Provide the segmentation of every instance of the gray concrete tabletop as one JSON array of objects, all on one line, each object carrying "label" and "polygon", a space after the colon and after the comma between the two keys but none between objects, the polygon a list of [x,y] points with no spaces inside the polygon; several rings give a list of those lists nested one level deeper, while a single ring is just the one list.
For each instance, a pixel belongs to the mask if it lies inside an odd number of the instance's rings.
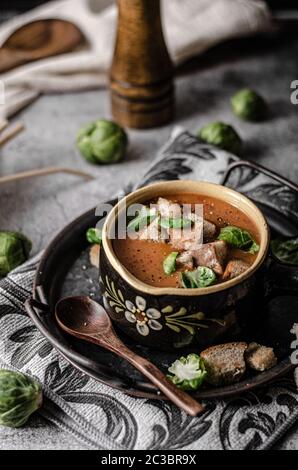
[{"label": "gray concrete tabletop", "polygon": [[[218,47],[201,57],[195,59],[178,70],[176,81],[176,114],[174,122],[158,129],[144,130],[129,130],[130,145],[126,160],[120,164],[101,167],[90,165],[82,159],[75,147],[76,132],[81,125],[100,117],[110,117],[108,94],[106,90],[99,90],[61,95],[55,94],[42,97],[14,118],[23,121],[27,129],[0,151],[0,174],[5,175],[45,166],[61,166],[81,169],[93,175],[96,180],[86,183],[73,176],[58,175],[0,186],[0,222],[2,228],[22,231],[33,240],[34,253],[39,252],[62,227],[76,216],[117,192],[124,184],[137,179],[154,157],[156,152],[169,136],[173,126],[180,125],[194,133],[203,125],[214,120],[222,120],[235,126],[245,143],[244,157],[259,162],[298,183],[298,141],[297,122],[298,106],[291,103],[291,82],[298,79],[297,57],[298,53],[298,29],[289,24],[284,30],[263,38],[234,41]],[[31,419],[28,426],[19,430],[0,429],[0,449],[40,449],[78,449],[80,445],[69,440],[67,435],[37,415]],[[229,103],[230,96],[239,89],[247,86],[254,88],[264,96],[270,107],[270,117],[262,123],[253,124],[241,121],[232,114]],[[276,445],[276,449],[298,449],[298,425]],[[46,434],[46,442],[39,437]]]}]

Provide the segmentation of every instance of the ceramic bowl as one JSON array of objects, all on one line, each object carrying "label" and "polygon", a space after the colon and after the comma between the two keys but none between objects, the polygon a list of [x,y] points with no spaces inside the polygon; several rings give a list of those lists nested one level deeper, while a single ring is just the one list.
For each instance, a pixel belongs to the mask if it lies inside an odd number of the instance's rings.
[{"label": "ceramic bowl", "polygon": [[[103,238],[100,259],[100,283],[108,313],[115,324],[128,335],[138,342],[154,348],[167,349],[179,348],[194,343],[201,348],[207,346],[222,338],[228,338],[241,329],[244,322],[251,321],[257,325],[256,310],[256,302],[263,284],[259,279],[267,256],[270,237],[269,229],[264,216],[252,201],[238,192],[223,186],[211,183],[196,181],[180,180],[154,184],[133,192],[120,201],[108,215],[103,228]],[[213,197],[227,202],[240,210],[253,220],[259,232],[260,248],[254,263],[243,273],[237,277],[220,284],[203,288],[187,289],[154,287],[142,282],[132,275],[120,262],[115,255],[111,238],[113,227],[121,213],[133,203],[144,203],[160,196],[169,197],[173,194],[184,192]],[[125,312],[134,312],[133,317]],[[142,326],[145,318],[146,328]],[[135,322],[130,321],[134,316]]]}]

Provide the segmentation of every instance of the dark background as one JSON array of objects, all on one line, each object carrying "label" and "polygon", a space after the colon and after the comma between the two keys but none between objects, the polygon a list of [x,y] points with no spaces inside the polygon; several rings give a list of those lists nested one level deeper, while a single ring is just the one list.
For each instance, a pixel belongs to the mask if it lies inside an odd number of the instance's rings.
[{"label": "dark background", "polygon": [[[1,0],[1,5],[0,10],[27,10],[41,4],[47,2],[44,0]],[[294,9],[298,9],[298,4],[297,0],[267,0],[267,2],[272,9],[277,10]]]}]

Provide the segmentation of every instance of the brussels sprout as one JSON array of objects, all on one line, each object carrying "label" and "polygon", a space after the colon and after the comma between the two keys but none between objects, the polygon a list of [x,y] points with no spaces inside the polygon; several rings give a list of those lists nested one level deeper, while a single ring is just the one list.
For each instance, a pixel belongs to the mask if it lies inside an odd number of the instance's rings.
[{"label": "brussels sprout", "polygon": [[235,94],[231,99],[231,103],[232,109],[235,115],[245,120],[252,121],[256,121],[261,119],[265,117],[267,109],[267,105],[262,97],[254,91],[250,89],[242,89]]},{"label": "brussels sprout", "polygon": [[100,120],[90,123],[80,129],[77,135],[77,145],[79,150],[86,160],[92,163],[97,164],[114,163],[120,161],[123,157],[127,148],[128,140],[127,135],[121,127],[112,121],[104,120]]},{"label": "brussels sprout", "polygon": [[101,245],[102,241],[102,230],[95,228],[91,228],[87,230],[86,235],[87,241],[92,244],[97,244]]},{"label": "brussels sprout", "polygon": [[164,272],[166,275],[170,275],[174,272],[176,271],[176,262],[177,256],[180,254],[177,252],[172,252],[164,259],[163,264],[163,268]]},{"label": "brussels sprout", "polygon": [[237,155],[241,153],[242,145],[242,140],[232,126],[229,125],[222,122],[217,121],[209,124],[205,126],[199,131],[198,136],[200,138],[204,141],[208,143],[216,146]]},{"label": "brussels sprout", "polygon": [[20,265],[28,259],[32,246],[31,241],[21,234],[16,232],[0,231],[0,276],[6,276],[9,272],[15,268]]},{"label": "brussels sprout", "polygon": [[40,384],[34,379],[17,372],[6,370],[0,370],[0,425],[16,428],[23,426],[33,412],[40,408],[42,401],[42,392]]},{"label": "brussels sprout", "polygon": [[252,254],[259,252],[259,246],[252,237],[249,232],[238,227],[232,226],[226,226],[221,229],[219,234],[218,239],[224,241],[234,248],[238,248],[248,252]]},{"label": "brussels sprout", "polygon": [[184,288],[201,288],[206,287],[212,285],[216,282],[216,276],[213,270],[207,267],[199,266],[196,270],[183,272],[180,275],[181,283]]},{"label": "brussels sprout", "polygon": [[184,390],[196,390],[200,387],[204,380],[207,374],[203,360],[196,354],[190,354],[186,357],[182,356],[171,365],[167,370],[173,375],[167,375],[168,379],[180,388]]}]

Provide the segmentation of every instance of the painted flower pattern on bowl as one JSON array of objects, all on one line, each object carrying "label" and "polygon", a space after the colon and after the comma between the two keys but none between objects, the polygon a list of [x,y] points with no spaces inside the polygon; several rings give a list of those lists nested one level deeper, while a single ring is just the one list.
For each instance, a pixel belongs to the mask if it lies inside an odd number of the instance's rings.
[{"label": "painted flower pattern on bowl", "polygon": [[141,336],[146,337],[150,334],[150,331],[159,331],[163,329],[163,324],[176,333],[181,333],[181,330],[187,330],[190,334],[194,336],[196,331],[203,329],[208,329],[212,323],[216,324],[220,327],[225,326],[225,319],[205,318],[205,314],[201,311],[193,312],[188,310],[183,306],[174,307],[168,304],[159,310],[153,307],[148,307],[147,301],[141,296],[137,295],[133,301],[125,298],[121,290],[117,288],[114,282],[106,274],[104,281],[101,276],[99,280],[104,289],[103,295],[110,308],[117,314],[123,314],[128,323],[135,326],[136,330]]},{"label": "painted flower pattern on bowl", "polygon": [[161,312],[154,308],[150,308],[146,309],[146,301],[142,296],[137,296],[135,300],[135,304],[127,299],[124,306],[126,306],[125,317],[130,323],[135,323],[138,333],[142,335],[142,336],[146,336],[150,333],[150,329],[155,330],[162,330],[162,325],[158,320],[161,316]]}]

